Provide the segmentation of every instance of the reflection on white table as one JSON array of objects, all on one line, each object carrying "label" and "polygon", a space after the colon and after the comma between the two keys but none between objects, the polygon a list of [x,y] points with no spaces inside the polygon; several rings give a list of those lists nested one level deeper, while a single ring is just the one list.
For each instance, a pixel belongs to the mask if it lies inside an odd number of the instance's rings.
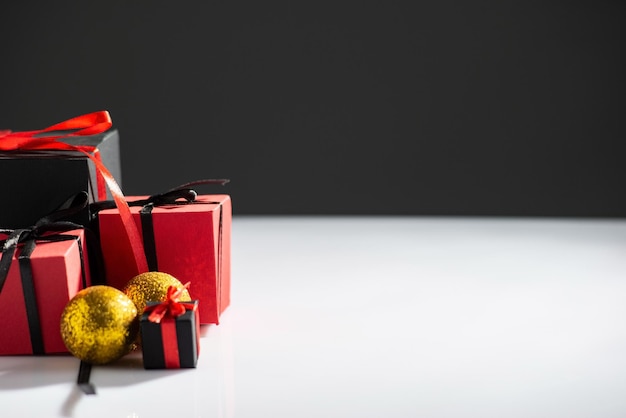
[{"label": "reflection on white table", "polygon": [[3,417],[282,417],[482,417],[588,417],[626,417],[626,220],[396,217],[235,217],[233,227],[233,300],[220,325],[203,327],[198,368],[183,370],[144,370],[136,353],[114,364],[95,368],[91,376],[98,392],[95,396],[82,395],[74,386],[78,363],[73,357],[0,357],[0,410]]}]

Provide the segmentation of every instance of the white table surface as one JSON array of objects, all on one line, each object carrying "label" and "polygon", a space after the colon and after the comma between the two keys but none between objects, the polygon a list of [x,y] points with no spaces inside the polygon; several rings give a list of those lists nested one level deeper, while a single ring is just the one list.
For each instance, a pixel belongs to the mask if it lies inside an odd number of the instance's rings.
[{"label": "white table surface", "polygon": [[85,396],[74,387],[79,362],[71,357],[0,357],[0,417],[269,417],[273,418],[320,417],[482,417],[568,417],[626,418],[626,220],[396,217],[234,217],[232,303],[219,326],[204,326],[197,370],[143,370],[140,357],[133,354],[112,365],[94,368],[92,376],[98,395]]}]

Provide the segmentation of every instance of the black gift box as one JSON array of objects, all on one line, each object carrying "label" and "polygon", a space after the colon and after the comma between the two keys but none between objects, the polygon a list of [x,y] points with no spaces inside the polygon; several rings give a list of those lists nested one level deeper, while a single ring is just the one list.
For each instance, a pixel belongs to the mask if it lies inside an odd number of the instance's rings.
[{"label": "black gift box", "polygon": [[[30,226],[39,219],[59,207],[65,200],[79,192],[87,191],[92,202],[98,200],[97,191],[96,170],[94,164],[83,154],[77,151],[53,150],[39,150],[37,151],[0,151],[0,194],[2,201],[0,208],[0,228],[21,228]],[[76,146],[87,145],[97,147],[102,161],[121,187],[121,163],[118,131],[113,129],[101,134],[82,137],[69,137],[61,141]],[[88,221],[88,213],[87,211],[70,220],[85,225]],[[108,200],[112,198],[107,189]]]},{"label": "black gift box", "polygon": [[[194,309],[187,309],[185,313],[173,319],[176,332],[176,341],[164,341],[162,330],[166,320],[165,318],[159,323],[151,322],[148,318],[150,313],[143,313],[140,319],[141,341],[144,369],[156,369],[177,368],[176,366],[168,365],[166,358],[167,353],[164,345],[174,345],[178,352],[178,358],[173,360],[177,363],[179,368],[195,368],[196,366],[199,354],[199,329],[198,300],[189,302],[181,302],[179,303],[193,304]],[[160,305],[160,302],[148,302],[148,306]],[[173,354],[170,350],[169,355]],[[171,363],[172,359],[168,362]]]}]

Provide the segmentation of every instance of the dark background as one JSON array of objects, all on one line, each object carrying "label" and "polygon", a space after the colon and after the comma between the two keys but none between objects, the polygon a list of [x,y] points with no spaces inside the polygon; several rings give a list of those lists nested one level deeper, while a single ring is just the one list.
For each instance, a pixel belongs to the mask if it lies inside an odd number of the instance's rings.
[{"label": "dark background", "polygon": [[624,50],[626,7],[623,1],[470,1],[320,2],[186,1],[126,0],[102,2],[24,1],[0,6],[0,127],[21,130],[38,129],[77,115],[103,109],[109,110],[122,139],[123,188],[126,194],[151,194],[200,178],[231,178],[228,187],[207,190],[232,194],[235,214],[389,214],[626,217],[625,72]]}]

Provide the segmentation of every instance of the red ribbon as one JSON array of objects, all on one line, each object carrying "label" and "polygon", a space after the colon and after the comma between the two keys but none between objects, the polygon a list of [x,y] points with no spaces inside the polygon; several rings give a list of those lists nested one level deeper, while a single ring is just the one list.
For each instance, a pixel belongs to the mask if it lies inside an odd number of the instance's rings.
[{"label": "red ribbon", "polygon": [[[64,144],[58,141],[58,139],[74,136],[85,136],[92,135],[104,132],[112,126],[111,119],[107,111],[101,111],[79,116],[51,126],[42,130],[15,132],[8,130],[0,131],[0,150],[8,151],[17,150],[34,150],[67,149]],[[103,175],[98,171],[96,177],[98,200],[106,200],[106,187]],[[99,150],[93,146],[83,145],[75,148],[91,153],[97,159],[101,161]],[[66,133],[59,135],[53,135],[41,137],[41,134],[59,131],[67,131],[69,130],[76,130],[72,133]]]},{"label": "red ribbon", "polygon": [[168,369],[173,369],[180,368],[180,355],[178,347],[178,338],[176,328],[176,322],[174,318],[169,317],[163,319],[161,323],[161,331],[162,343],[164,358],[164,366]]},{"label": "red ribbon", "polygon": [[182,288],[177,288],[174,286],[169,286],[167,293],[166,300],[160,303],[145,308],[144,313],[150,313],[148,320],[155,323],[160,323],[165,318],[175,318],[185,313],[187,309],[193,309],[194,305],[193,303],[178,302],[183,293],[189,286],[191,282],[187,282]]},{"label": "red ribbon", "polygon": [[[48,149],[81,150],[85,149],[91,151],[96,147],[86,146],[75,147],[59,141],[59,139],[76,136],[86,136],[98,134],[106,131],[111,128],[112,122],[108,111],[99,111],[76,117],[70,119],[40,130],[15,132],[8,130],[0,131],[0,150],[6,151],[19,150],[37,150]],[[76,130],[70,134],[65,133],[41,137],[42,134],[58,131],[67,131],[70,130]]]},{"label": "red ribbon", "polygon": [[[99,197],[106,196],[105,183],[109,189],[118,209],[125,229],[129,247],[132,252],[138,272],[147,272],[148,268],[141,237],[131,214],[129,207],[119,186],[109,171],[101,161],[100,156],[96,147],[83,145],[76,146],[65,143],[59,140],[70,137],[92,135],[104,132],[111,128],[112,122],[109,113],[105,111],[99,111],[72,118],[40,130],[15,132],[7,131],[0,131],[0,151],[31,150],[64,150],[77,151],[85,155],[94,163],[98,176],[98,191]],[[39,137],[42,133],[73,130],[75,132]]]}]

